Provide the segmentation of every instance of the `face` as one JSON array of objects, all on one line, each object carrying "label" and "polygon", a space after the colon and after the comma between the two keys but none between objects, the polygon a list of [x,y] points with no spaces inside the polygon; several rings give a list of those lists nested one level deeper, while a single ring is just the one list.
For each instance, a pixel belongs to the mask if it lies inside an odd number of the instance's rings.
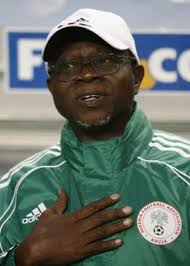
[{"label": "face", "polygon": [[[73,81],[68,81],[64,82],[57,79],[56,75],[48,80],[48,86],[53,96],[55,105],[60,114],[69,120],[75,126],[87,128],[102,127],[118,119],[127,118],[129,117],[132,111],[133,100],[138,91],[143,75],[143,70],[141,66],[139,66],[132,68],[130,63],[125,63],[120,65],[120,69],[115,73],[103,76],[96,73],[89,64],[83,65],[81,69]],[[89,41],[77,41],[79,42],[74,42],[64,47],[57,60],[63,59],[68,60],[75,58],[81,58],[83,59],[110,53],[113,52],[108,46],[101,43]]]}]

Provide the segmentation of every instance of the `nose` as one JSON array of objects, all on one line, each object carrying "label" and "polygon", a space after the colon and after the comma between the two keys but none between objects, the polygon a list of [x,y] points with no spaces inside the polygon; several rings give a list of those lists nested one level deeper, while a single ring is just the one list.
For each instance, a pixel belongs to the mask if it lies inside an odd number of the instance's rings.
[{"label": "nose", "polygon": [[79,73],[76,78],[76,80],[81,81],[90,82],[90,81],[98,78],[98,75],[93,68],[90,63],[84,63],[81,65],[81,69]]}]

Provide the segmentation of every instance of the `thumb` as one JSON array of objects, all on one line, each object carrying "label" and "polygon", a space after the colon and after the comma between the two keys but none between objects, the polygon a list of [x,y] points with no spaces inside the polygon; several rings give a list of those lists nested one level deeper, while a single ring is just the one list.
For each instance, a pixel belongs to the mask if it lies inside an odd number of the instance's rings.
[{"label": "thumb", "polygon": [[60,189],[59,193],[59,197],[55,203],[50,207],[55,214],[63,214],[67,206],[68,200],[67,194],[66,193],[63,188],[61,189]]},{"label": "thumb", "polygon": [[63,214],[67,206],[68,200],[67,194],[66,193],[63,189],[63,187],[59,192],[59,196],[55,203],[48,208],[45,212],[46,212],[46,215],[57,214]]}]

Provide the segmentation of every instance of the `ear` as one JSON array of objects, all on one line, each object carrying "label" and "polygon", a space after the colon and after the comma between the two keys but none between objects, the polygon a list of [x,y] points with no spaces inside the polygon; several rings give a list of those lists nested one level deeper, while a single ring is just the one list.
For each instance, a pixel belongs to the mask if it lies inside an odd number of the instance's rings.
[{"label": "ear", "polygon": [[47,79],[47,84],[48,88],[51,93],[52,95],[53,93],[53,82],[51,78],[49,76]]},{"label": "ear", "polygon": [[133,71],[134,81],[134,88],[135,94],[138,94],[139,89],[142,81],[144,77],[144,67],[142,65],[139,65],[135,66],[135,67]]}]

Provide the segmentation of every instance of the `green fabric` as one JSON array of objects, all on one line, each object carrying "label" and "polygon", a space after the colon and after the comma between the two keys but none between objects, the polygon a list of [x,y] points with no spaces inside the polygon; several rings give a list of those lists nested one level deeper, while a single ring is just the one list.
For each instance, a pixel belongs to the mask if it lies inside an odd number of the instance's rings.
[{"label": "green fabric", "polygon": [[[190,209],[190,186],[189,182],[190,170],[190,150],[188,141],[164,132],[153,131],[148,120],[137,104],[135,110],[127,125],[123,135],[107,141],[90,141],[80,142],[75,136],[68,122],[64,126],[61,137],[61,144],[53,147],[37,155],[10,171],[0,184],[0,202],[4,203],[0,205],[1,243],[0,250],[5,254],[10,247],[17,245],[29,234],[37,219],[27,223],[22,224],[23,219],[42,203],[48,208],[57,198],[59,189],[63,186],[69,197],[69,202],[67,212],[71,212],[92,201],[113,193],[120,193],[122,199],[113,207],[122,207],[128,204],[134,208],[132,217],[135,222],[133,227],[114,236],[123,239],[124,245],[116,250],[90,257],[74,265],[97,266],[132,266],[180,266],[190,266]],[[163,202],[171,206],[180,213],[182,221],[182,231],[174,241],[165,245],[155,245],[141,235],[137,227],[137,217],[141,209],[146,205],[156,201]]]},{"label": "green fabric", "polygon": [[5,258],[4,256],[4,260],[2,257],[1,265],[5,266],[9,266],[10,265],[15,266],[15,248],[11,249],[7,254]]}]

